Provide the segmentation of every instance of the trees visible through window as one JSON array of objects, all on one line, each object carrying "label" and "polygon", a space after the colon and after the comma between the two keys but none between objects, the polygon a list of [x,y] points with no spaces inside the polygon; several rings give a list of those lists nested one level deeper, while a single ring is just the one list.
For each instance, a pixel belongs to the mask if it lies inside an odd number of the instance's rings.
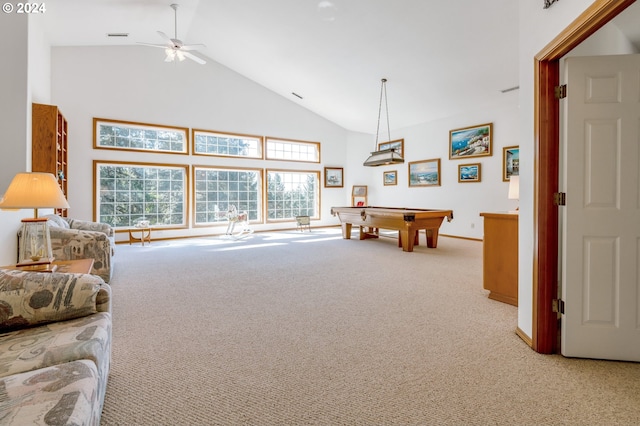
[{"label": "trees visible through window", "polygon": [[230,134],[221,132],[216,132],[193,129],[194,149],[194,154],[235,157],[256,158],[262,158],[262,152],[263,138],[259,136]]},{"label": "trees visible through window", "polygon": [[266,140],[266,158],[270,160],[282,160],[320,163],[320,144],[316,142],[310,142],[280,139],[268,137]]},{"label": "trees visible through window", "polygon": [[262,200],[261,196],[262,190],[262,170],[194,167],[194,187],[195,225],[208,225],[220,222],[227,222],[227,213],[233,205],[238,213],[247,212],[250,221],[262,221]]},{"label": "trees visible through window", "polygon": [[179,227],[186,226],[186,187],[188,166],[156,165],[141,165],[130,163],[112,163],[95,161],[94,165],[97,187],[97,217],[100,222],[107,223],[117,228],[132,226],[139,220],[148,220],[153,227]]},{"label": "trees visible through window", "polygon": [[301,171],[267,170],[267,220],[288,220],[300,215],[309,216],[313,218],[319,218],[319,189],[320,173],[315,171]]},{"label": "trees visible through window", "polygon": [[188,129],[184,128],[171,127],[139,123],[125,122],[94,118],[94,147],[101,148],[127,150],[136,150],[175,153],[182,153],[186,154],[188,151]]}]

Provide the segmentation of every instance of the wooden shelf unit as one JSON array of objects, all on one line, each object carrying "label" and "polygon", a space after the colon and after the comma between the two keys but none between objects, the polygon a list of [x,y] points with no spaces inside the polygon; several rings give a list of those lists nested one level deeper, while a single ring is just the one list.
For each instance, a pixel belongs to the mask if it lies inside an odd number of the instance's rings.
[{"label": "wooden shelf unit", "polygon": [[483,258],[483,287],[490,291],[489,298],[517,306],[518,302],[518,213],[479,213],[484,219]]},{"label": "wooden shelf unit", "polygon": [[[32,108],[32,171],[52,173],[57,179],[64,194],[68,199],[68,125],[66,119],[57,106],[33,103]],[[56,213],[67,217],[67,209],[56,209]]]}]

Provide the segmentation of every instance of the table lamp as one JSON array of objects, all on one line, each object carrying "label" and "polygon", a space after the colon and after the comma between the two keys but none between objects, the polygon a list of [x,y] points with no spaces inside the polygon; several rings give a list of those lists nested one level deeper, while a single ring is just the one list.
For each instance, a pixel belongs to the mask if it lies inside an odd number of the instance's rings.
[{"label": "table lamp", "polygon": [[[511,176],[510,177],[509,184],[508,199],[512,199],[519,200],[519,175],[513,175]],[[520,207],[516,207],[516,211],[518,211]]]},{"label": "table lamp", "polygon": [[46,218],[38,218],[38,208],[69,208],[69,205],[54,175],[49,173],[17,173],[13,179],[0,202],[0,209],[7,210],[14,210],[34,208],[34,218],[28,218],[22,219],[22,230],[20,238],[20,247],[18,255],[18,266],[52,263],[54,259],[52,251],[48,222]]}]

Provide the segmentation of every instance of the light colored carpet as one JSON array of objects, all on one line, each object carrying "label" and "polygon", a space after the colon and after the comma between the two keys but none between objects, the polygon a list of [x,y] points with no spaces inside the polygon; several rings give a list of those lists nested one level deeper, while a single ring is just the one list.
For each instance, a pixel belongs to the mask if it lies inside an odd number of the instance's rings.
[{"label": "light colored carpet", "polygon": [[339,229],[331,228],[307,232],[257,233],[237,242],[219,237],[153,242],[149,247],[118,245],[113,280],[113,360],[103,414],[103,425],[587,425],[640,424],[640,364],[571,359],[534,353],[515,333],[517,308],[488,299],[482,287],[482,243],[441,237],[437,250],[421,245],[411,254],[396,247],[396,240],[341,240]]}]

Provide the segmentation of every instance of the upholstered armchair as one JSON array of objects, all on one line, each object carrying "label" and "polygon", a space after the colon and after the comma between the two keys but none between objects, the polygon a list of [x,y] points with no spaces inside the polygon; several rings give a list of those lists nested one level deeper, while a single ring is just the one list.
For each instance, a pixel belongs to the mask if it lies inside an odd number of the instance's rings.
[{"label": "upholstered armchair", "polygon": [[48,219],[50,232],[53,255],[58,260],[70,260],[90,258],[94,259],[94,264],[91,273],[102,277],[104,281],[108,283],[112,275],[112,258],[115,246],[115,234],[113,228],[106,224],[61,217],[53,214],[42,216]]}]

